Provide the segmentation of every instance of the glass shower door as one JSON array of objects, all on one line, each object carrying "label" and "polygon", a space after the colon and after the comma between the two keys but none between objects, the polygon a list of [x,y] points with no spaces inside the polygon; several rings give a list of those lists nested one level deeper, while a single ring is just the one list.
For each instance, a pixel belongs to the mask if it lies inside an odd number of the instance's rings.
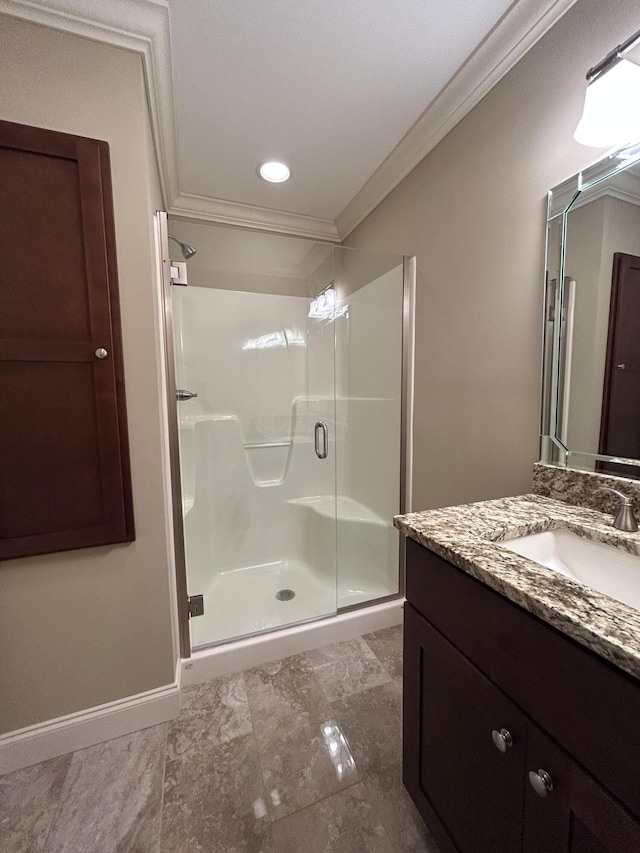
[{"label": "glass shower door", "polygon": [[[207,240],[225,238],[224,229],[190,225],[188,237],[198,252],[188,263],[189,286],[171,288],[177,389],[196,395],[177,400],[188,593],[204,597],[204,615],[190,619],[192,648],[201,647],[336,613],[335,331],[332,315],[309,316],[311,300],[302,286],[299,294],[264,291],[281,289],[266,272],[259,282],[242,267],[247,257],[236,249],[237,270],[216,269],[211,258],[224,256],[207,250]],[[270,242],[291,243],[299,253],[300,240],[270,236]],[[255,241],[256,235],[231,233],[233,240]],[[172,223],[172,232],[180,235],[178,223]]]},{"label": "glass shower door", "polygon": [[393,516],[405,510],[402,470],[403,448],[403,412],[405,397],[403,386],[403,356],[405,289],[403,256],[335,247],[335,282],[337,306],[335,313],[336,352],[337,462],[337,601],[339,609],[399,595],[400,589],[400,535],[393,525]]}]

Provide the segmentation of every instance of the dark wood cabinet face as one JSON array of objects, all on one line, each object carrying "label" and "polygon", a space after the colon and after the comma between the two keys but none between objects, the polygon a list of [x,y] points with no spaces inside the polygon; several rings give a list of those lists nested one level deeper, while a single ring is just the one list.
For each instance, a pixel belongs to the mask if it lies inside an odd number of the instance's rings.
[{"label": "dark wood cabinet face", "polygon": [[[636,810],[639,684],[415,542],[407,543],[407,603],[405,607],[404,720],[403,781],[444,853],[519,853],[638,853],[640,849],[640,822]],[[486,736],[486,730],[507,728],[513,736],[513,747],[501,755]],[[530,783],[529,773],[543,770],[550,776],[554,788],[541,798]]]},{"label": "dark wood cabinet face", "polygon": [[[517,853],[521,848],[521,826],[523,803],[523,778],[525,765],[526,719],[513,704],[408,604],[405,608],[405,638],[414,651],[408,655],[405,677],[418,683],[419,710],[411,729],[405,727],[405,754],[418,752],[418,762],[414,764],[415,782],[459,851],[491,851],[495,853]],[[514,742],[502,753],[492,740],[492,730],[507,729]]]},{"label": "dark wood cabinet face", "polygon": [[[4,258],[0,281],[0,395],[3,400],[0,433],[0,559],[132,540],[134,536],[113,217],[108,149],[105,142],[0,121],[0,256]],[[108,354],[102,359],[95,354],[101,347]]]},{"label": "dark wood cabinet face", "polygon": [[543,769],[548,773],[554,788],[542,799],[529,783],[526,789],[524,819],[524,853],[536,853],[543,850],[547,853],[637,853],[640,849],[640,824],[579,766],[536,727],[530,726],[527,747],[527,769],[534,772]]}]

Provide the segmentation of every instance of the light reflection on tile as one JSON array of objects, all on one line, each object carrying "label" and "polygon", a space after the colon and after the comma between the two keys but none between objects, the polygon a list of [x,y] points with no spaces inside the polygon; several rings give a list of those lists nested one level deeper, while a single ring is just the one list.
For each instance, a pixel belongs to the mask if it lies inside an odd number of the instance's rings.
[{"label": "light reflection on tile", "polygon": [[[438,853],[434,843],[401,782],[401,628],[392,628],[238,673],[184,689],[182,714],[168,725],[167,743],[153,741],[152,729],[94,747],[0,779],[0,850],[22,853],[156,853],[204,853],[396,853]],[[160,785],[165,754],[163,823],[160,837]]]},{"label": "light reflection on tile", "polygon": [[355,764],[345,762],[339,770],[334,762],[322,731],[322,723],[308,723],[304,722],[273,727],[258,738],[261,767],[266,788],[270,791],[269,808],[272,820],[277,820],[357,782],[359,777]]},{"label": "light reflection on tile", "polygon": [[355,761],[343,732],[335,721],[331,720],[327,720],[322,724],[321,729],[327,750],[334,767],[337,776],[340,780],[355,769]]},{"label": "light reflection on tile", "polygon": [[397,683],[391,682],[348,697],[332,705],[349,743],[377,813],[383,822],[396,853],[437,853],[437,847],[402,783],[402,757],[401,752],[402,730],[402,695]]},{"label": "light reflection on tile", "polygon": [[383,684],[333,703],[333,711],[346,737],[360,771],[364,775],[374,774],[390,787],[401,783],[402,701],[401,691],[394,681]]}]

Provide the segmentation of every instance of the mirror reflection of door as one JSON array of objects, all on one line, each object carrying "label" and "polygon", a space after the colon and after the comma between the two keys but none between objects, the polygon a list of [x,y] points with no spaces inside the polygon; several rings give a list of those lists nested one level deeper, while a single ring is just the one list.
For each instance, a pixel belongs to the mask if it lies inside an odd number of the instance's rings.
[{"label": "mirror reflection of door", "polygon": [[[622,253],[614,253],[607,348],[600,433],[599,452],[603,454],[640,459],[640,257]],[[607,462],[600,462],[597,470],[608,473],[640,479],[640,474],[630,466]]]}]

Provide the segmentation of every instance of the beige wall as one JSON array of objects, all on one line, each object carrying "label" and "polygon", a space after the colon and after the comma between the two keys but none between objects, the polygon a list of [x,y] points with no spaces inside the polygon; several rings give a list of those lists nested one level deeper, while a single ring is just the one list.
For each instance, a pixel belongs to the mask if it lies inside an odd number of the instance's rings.
[{"label": "beige wall", "polygon": [[602,152],[577,145],[571,138],[582,109],[585,71],[638,27],[638,0],[579,0],[567,14],[378,207],[345,241],[346,245],[417,255],[417,295],[415,407],[414,508],[419,509],[530,491],[532,463],[538,458],[539,393],[546,191],[599,158]]},{"label": "beige wall", "polygon": [[135,516],[137,537],[135,543],[0,562],[0,732],[4,732],[167,684],[174,679],[162,464],[157,352],[150,211],[161,202],[150,153],[141,63],[137,55],[3,17],[0,21],[0,118],[107,140],[111,154]]},{"label": "beige wall", "polygon": [[[197,250],[187,263],[188,282],[190,286],[256,293],[302,297],[311,296],[314,292],[314,269],[306,270],[305,259],[321,245],[309,240],[268,233],[260,233],[210,224],[169,219],[169,233]],[[175,242],[169,241],[171,259],[179,261],[183,260],[180,248]],[[328,246],[327,267],[333,272],[332,247]]]}]

